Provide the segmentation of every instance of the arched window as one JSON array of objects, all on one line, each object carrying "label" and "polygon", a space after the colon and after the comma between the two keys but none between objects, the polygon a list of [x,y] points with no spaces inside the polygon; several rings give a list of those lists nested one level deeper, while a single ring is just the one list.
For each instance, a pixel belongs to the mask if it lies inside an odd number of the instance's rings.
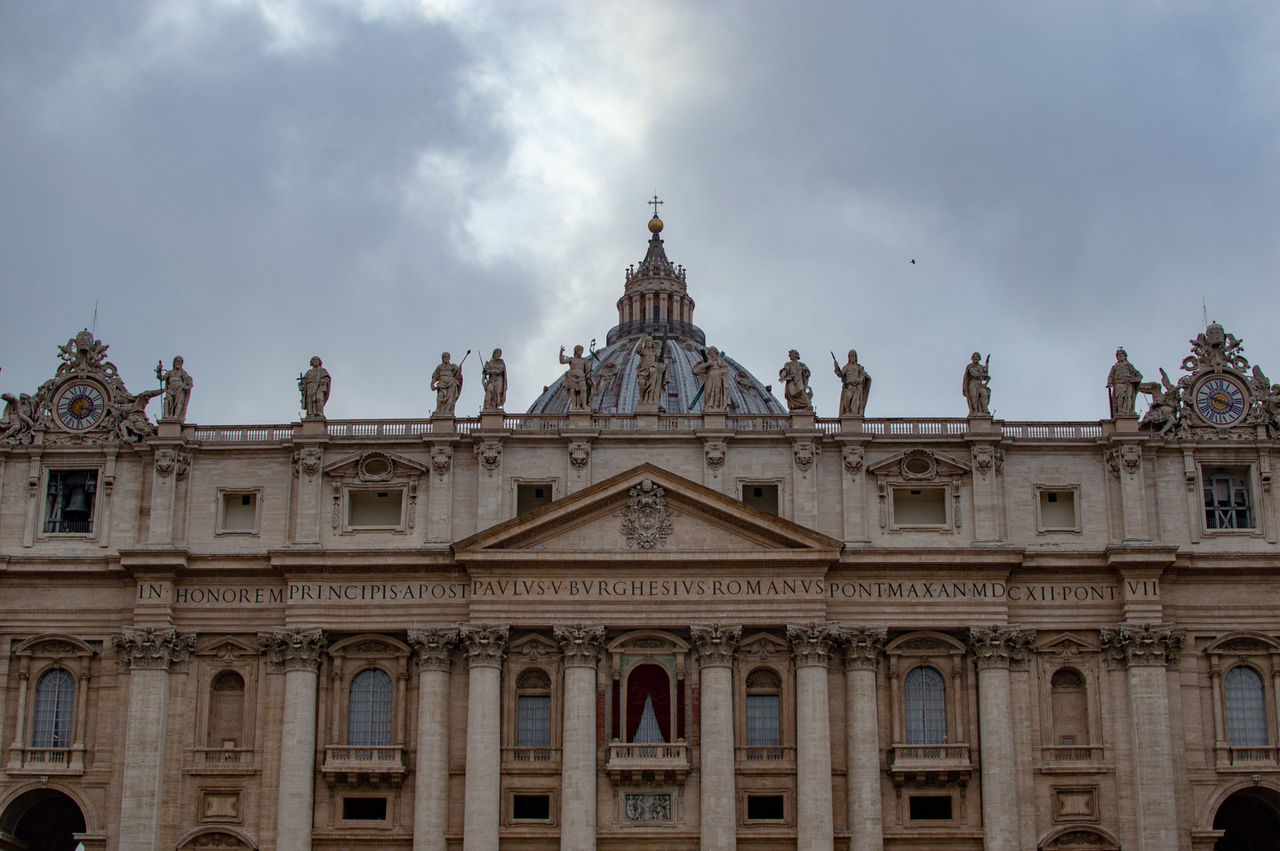
[{"label": "arched window", "polygon": [[63,669],[53,669],[43,674],[37,683],[31,746],[35,748],[70,748],[72,744],[72,724],[74,700],[74,680],[71,674]]},{"label": "arched window", "polygon": [[1051,705],[1054,737],[1053,744],[1064,747],[1089,744],[1089,733],[1086,683],[1082,675],[1074,669],[1062,668],[1055,672],[1051,679]]},{"label": "arched window", "polygon": [[207,740],[207,747],[228,749],[242,747],[243,737],[245,683],[243,677],[235,671],[223,671],[213,678],[210,688]]},{"label": "arched window", "polygon": [[1264,687],[1261,677],[1253,668],[1243,665],[1239,665],[1229,670],[1225,678],[1225,695],[1228,738],[1230,747],[1262,747],[1268,744]]},{"label": "arched window", "polygon": [[777,673],[767,668],[757,668],[748,675],[746,683],[746,731],[747,759],[781,758],[772,754],[781,743],[780,713],[781,709],[781,682]]},{"label": "arched window", "polygon": [[932,667],[921,666],[913,669],[906,675],[904,682],[904,700],[906,744],[943,744],[947,742],[946,701],[945,683],[941,674]]},{"label": "arched window", "polygon": [[[551,711],[550,678],[544,670],[531,668],[523,671],[517,678],[517,723],[516,746],[520,748],[549,749],[551,744]],[[528,753],[531,760],[550,759],[549,751],[537,750]]]},{"label": "arched window", "polygon": [[388,673],[376,668],[369,668],[356,675],[350,684],[348,714],[348,745],[385,746],[391,744],[392,700],[392,682]]}]

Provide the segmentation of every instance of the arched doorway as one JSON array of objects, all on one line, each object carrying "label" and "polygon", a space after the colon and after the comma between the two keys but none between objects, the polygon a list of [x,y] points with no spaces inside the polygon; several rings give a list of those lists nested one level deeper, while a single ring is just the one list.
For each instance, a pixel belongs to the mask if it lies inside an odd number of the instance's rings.
[{"label": "arched doorway", "polygon": [[1218,807],[1213,824],[1214,829],[1225,830],[1224,836],[1215,844],[1215,851],[1277,851],[1280,847],[1280,794],[1266,788],[1247,788],[1232,794]]},{"label": "arched doorway", "polygon": [[84,833],[86,829],[84,815],[73,799],[61,792],[51,789],[39,789],[24,793],[9,804],[0,820],[0,849],[14,848],[29,851],[75,851],[79,843],[74,834]]}]

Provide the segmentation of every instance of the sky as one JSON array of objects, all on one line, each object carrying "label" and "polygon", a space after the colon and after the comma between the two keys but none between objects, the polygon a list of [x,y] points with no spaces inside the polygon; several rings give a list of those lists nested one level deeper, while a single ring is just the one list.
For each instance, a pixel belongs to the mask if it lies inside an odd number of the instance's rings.
[{"label": "sky", "polygon": [[1206,315],[1245,341],[1245,356],[1280,381],[1280,4],[1223,0],[1079,0],[1057,3],[769,0],[490,2],[483,0],[103,0],[0,3],[0,391],[31,392],[57,369],[57,347],[92,322],[132,393],[155,387],[154,364],[182,354],[195,382],[187,421],[205,424],[287,423],[299,419],[297,376],[318,353],[333,376],[329,419],[422,418],[435,407],[428,380],[443,350],[466,360],[459,416],[479,411],[481,355],[502,347],[511,382],[507,411],[523,411],[560,373],[559,346],[600,341],[615,323],[626,267],[645,255],[649,197],[659,195],[667,255],[687,269],[696,322],[716,344],[780,393],[777,372],[794,346],[811,368],[818,416],[835,416],[840,392],[830,359],[854,347],[873,378],[867,417],[964,417],[960,377],[972,351],[990,355],[993,414],[1006,420],[1096,420],[1107,415],[1105,378],[1119,344],[1149,380],[1177,369]]}]

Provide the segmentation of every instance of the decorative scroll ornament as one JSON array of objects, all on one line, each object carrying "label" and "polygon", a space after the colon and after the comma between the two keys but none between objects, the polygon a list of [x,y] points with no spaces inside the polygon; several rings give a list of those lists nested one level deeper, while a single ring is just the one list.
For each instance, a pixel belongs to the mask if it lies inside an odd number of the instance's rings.
[{"label": "decorative scroll ornament", "polygon": [[308,630],[297,628],[279,628],[272,631],[259,633],[258,637],[260,646],[265,653],[268,669],[274,672],[301,671],[315,672],[318,668],[322,651],[328,642],[320,629]]},{"label": "decorative scroll ornament", "polygon": [[733,662],[737,645],[741,635],[741,627],[722,624],[690,625],[691,636],[698,651],[701,663],[704,667],[713,666],[730,666]]},{"label": "decorative scroll ornament", "polygon": [[601,625],[576,625],[553,625],[553,635],[559,643],[564,656],[566,665],[586,666],[595,667],[599,651],[605,638],[605,627]]},{"label": "decorative scroll ornament", "polygon": [[392,480],[396,471],[396,464],[394,459],[382,452],[366,452],[361,455],[356,465],[356,471],[358,479],[363,482],[383,482]]},{"label": "decorative scroll ornament", "polygon": [[176,464],[177,454],[174,450],[166,448],[156,449],[155,458],[155,470],[158,475],[166,478],[173,473]]},{"label": "decorative scroll ornament", "polygon": [[1184,358],[1181,364],[1182,371],[1194,373],[1204,370],[1220,370],[1224,368],[1242,372],[1249,369],[1249,364],[1243,353],[1243,341],[1225,330],[1222,325],[1215,322],[1207,326],[1206,330],[1190,341],[1192,353]]},{"label": "decorative scroll ornament", "polygon": [[844,644],[846,669],[875,670],[887,640],[887,627],[844,627],[840,631],[840,637]]},{"label": "decorative scroll ornament", "polygon": [[448,671],[450,667],[450,658],[452,649],[459,641],[459,631],[455,628],[426,628],[424,629],[409,629],[407,637],[410,645],[416,653],[417,665],[420,670],[441,670]]},{"label": "decorative scroll ornament", "polygon": [[192,460],[192,455],[187,453],[178,452],[176,455],[176,480],[181,481],[186,479],[190,471]]},{"label": "decorative scroll ornament", "polygon": [[1015,626],[994,625],[987,627],[970,627],[970,644],[975,656],[978,669],[983,670],[991,668],[1007,668],[1012,663],[1025,661],[1029,652],[1034,649],[1034,638],[1032,632]]},{"label": "decorative scroll ornament", "polygon": [[449,473],[451,468],[453,453],[452,447],[446,444],[436,444],[431,447],[430,463],[432,468],[436,474],[442,477]]},{"label": "decorative scroll ornament", "polygon": [[913,481],[931,480],[937,477],[938,471],[938,462],[935,454],[927,450],[912,450],[904,455],[900,461],[900,474],[904,480]]},{"label": "decorative scroll ornament", "polygon": [[833,645],[838,641],[840,636],[838,627],[831,623],[807,623],[809,624],[791,625],[786,626],[786,634],[791,646],[796,666],[816,665],[825,666],[828,660],[828,655]]},{"label": "decorative scroll ornament", "polygon": [[793,446],[793,457],[796,467],[803,472],[807,472],[812,466],[818,450],[814,443],[810,441],[797,441]]},{"label": "decorative scroll ornament", "polygon": [[1113,628],[1105,628],[1101,630],[1102,647],[1111,662],[1124,666],[1171,666],[1177,663],[1177,656],[1185,639],[1185,633],[1166,624],[1136,624],[1122,623]]},{"label": "decorative scroll ornament", "polygon": [[842,458],[846,471],[852,475],[856,475],[864,466],[865,450],[864,446],[854,445],[845,445],[842,450]]},{"label": "decorative scroll ornament", "polygon": [[973,450],[973,460],[974,466],[984,477],[994,469],[998,473],[1002,472],[1004,463],[1004,451],[993,446],[976,446]]},{"label": "decorative scroll ornament", "polygon": [[585,442],[577,441],[573,441],[568,446],[568,456],[571,463],[575,469],[584,469],[590,457],[590,444]]},{"label": "decorative scroll ornament", "polygon": [[196,640],[194,634],[181,634],[172,628],[144,627],[123,627],[122,632],[111,637],[112,646],[119,656],[121,666],[130,670],[168,670],[171,666],[185,663],[194,649]]},{"label": "decorative scroll ornament", "polygon": [[705,464],[713,470],[717,470],[721,468],[725,461],[727,453],[727,444],[723,441],[708,441],[704,447]]},{"label": "decorative scroll ornament", "polygon": [[620,513],[622,520],[622,532],[629,546],[644,549],[654,549],[662,546],[673,531],[672,520],[676,513],[666,502],[664,489],[645,479],[638,485],[630,489],[628,503]]},{"label": "decorative scroll ornament", "polygon": [[482,469],[491,477],[500,469],[503,447],[501,441],[485,440],[476,444],[474,452],[480,461]]},{"label": "decorative scroll ornament", "polygon": [[464,625],[459,628],[459,637],[469,664],[473,667],[483,666],[500,667],[504,656],[510,627],[503,625],[498,626]]},{"label": "decorative scroll ornament", "polygon": [[1140,467],[1142,455],[1141,447],[1131,444],[1127,444],[1109,450],[1105,453],[1105,458],[1108,468],[1112,474],[1118,477],[1123,472],[1131,475],[1136,474]]},{"label": "decorative scroll ornament", "polygon": [[306,447],[299,450],[296,457],[300,474],[311,480],[320,472],[323,458],[323,450],[317,447]]}]

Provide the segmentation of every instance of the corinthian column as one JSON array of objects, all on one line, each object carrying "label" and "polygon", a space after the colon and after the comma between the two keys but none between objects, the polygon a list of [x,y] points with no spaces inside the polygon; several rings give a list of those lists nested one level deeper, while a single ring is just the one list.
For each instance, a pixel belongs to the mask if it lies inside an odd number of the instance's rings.
[{"label": "corinthian column", "polygon": [[970,627],[970,642],[976,658],[979,694],[979,728],[981,755],[982,810],[985,850],[990,851],[1019,851],[1020,822],[1018,812],[1018,789],[1015,769],[1011,709],[1010,663],[1025,659],[1033,640],[1030,632],[1015,627],[998,625],[989,627]]},{"label": "corinthian column", "polygon": [[1131,737],[1134,744],[1134,784],[1139,833],[1138,851],[1178,848],[1178,832],[1172,751],[1173,745],[1169,712],[1166,668],[1175,664],[1185,635],[1167,625],[1141,625],[1122,623],[1116,627],[1102,630],[1102,645],[1111,662],[1126,666],[1130,704]]},{"label": "corinthian column", "polygon": [[732,666],[742,627],[713,624],[690,626],[691,634],[699,654],[701,687],[701,777],[700,781],[701,849],[705,851],[733,851],[736,847],[736,809],[734,775],[734,760]]},{"label": "corinthian column", "polygon": [[501,750],[500,726],[501,686],[501,668],[509,630],[508,626],[462,626],[459,631],[462,644],[470,666],[469,675],[464,828],[464,851],[494,851],[499,845]]},{"label": "corinthian column", "polygon": [[159,816],[163,786],[164,748],[166,737],[165,722],[167,717],[168,675],[171,665],[185,663],[194,647],[195,635],[177,633],[173,628],[143,627],[123,627],[121,634],[112,635],[112,644],[119,657],[121,669],[129,672],[130,680],[124,752],[129,756],[124,765],[119,844],[121,848],[159,848]]},{"label": "corinthian column", "polygon": [[796,674],[797,758],[797,800],[798,851],[830,851],[833,847],[832,791],[828,689],[828,654],[839,634],[834,624],[812,623],[801,625],[789,625],[786,630],[793,652]]},{"label": "corinthian column", "polygon": [[561,846],[564,851],[590,851],[596,847],[596,790],[597,768],[596,715],[597,658],[606,633],[603,625],[554,626],[553,633],[564,654],[564,681],[562,751]]},{"label": "corinthian column", "polygon": [[847,782],[848,819],[851,833],[850,851],[883,851],[883,835],[876,665],[885,645],[887,632],[884,627],[851,627],[842,631],[842,638],[845,643]]},{"label": "corinthian column", "polygon": [[450,651],[459,638],[457,629],[432,628],[408,631],[408,640],[416,655],[419,678],[419,696],[415,785],[413,851],[446,851],[445,835],[448,824],[448,797],[449,787],[448,758]]},{"label": "corinthian column", "polygon": [[259,644],[265,652],[268,671],[284,673],[285,683],[277,812],[277,851],[308,851],[311,847],[314,801],[317,695],[318,669],[326,640],[321,630],[281,628],[259,634]]}]

